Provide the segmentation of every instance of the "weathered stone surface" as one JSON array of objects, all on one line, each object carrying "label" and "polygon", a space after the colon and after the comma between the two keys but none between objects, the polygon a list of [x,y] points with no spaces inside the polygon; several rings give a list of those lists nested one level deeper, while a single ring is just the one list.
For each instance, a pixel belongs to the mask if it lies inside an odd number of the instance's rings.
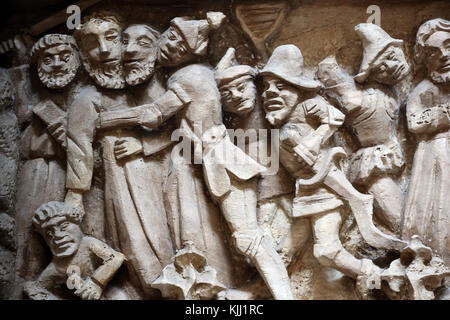
[{"label": "weathered stone surface", "polygon": [[291,299],[448,299],[449,270],[450,98],[450,5],[446,0],[380,2],[380,15],[367,13],[370,0],[322,1],[279,0],[155,2],[144,0],[104,0],[82,12],[81,27],[70,31],[63,22],[65,13],[42,15],[41,11],[24,14],[12,11],[0,33],[0,106],[0,297],[6,299]]}]

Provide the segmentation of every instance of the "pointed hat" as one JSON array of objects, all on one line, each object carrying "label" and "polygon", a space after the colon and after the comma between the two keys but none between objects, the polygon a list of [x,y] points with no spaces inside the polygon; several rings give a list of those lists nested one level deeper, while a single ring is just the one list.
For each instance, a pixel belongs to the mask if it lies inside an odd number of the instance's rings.
[{"label": "pointed hat", "polygon": [[369,75],[373,63],[388,47],[392,45],[400,47],[404,46],[403,45],[403,40],[395,39],[385,32],[382,28],[375,24],[369,23],[361,23],[356,26],[355,30],[360,38],[361,38],[364,50],[363,53],[363,57],[359,72],[355,77],[355,80],[359,82],[364,82]]},{"label": "pointed hat", "polygon": [[303,75],[304,69],[303,57],[299,48],[291,44],[279,46],[274,50],[265,67],[260,73],[262,76],[267,75],[271,75],[280,78],[297,87],[304,90],[314,91],[324,87],[318,80],[310,79]]},{"label": "pointed hat", "polygon": [[187,17],[177,17],[171,20],[170,25],[177,29],[187,44],[190,51],[197,55],[202,55],[206,54],[208,45],[209,35],[210,30],[219,28],[223,22],[225,18],[224,14],[220,12],[207,12],[207,20],[193,20]]},{"label": "pointed hat", "polygon": [[219,62],[216,67],[215,79],[219,87],[233,80],[247,75],[253,77],[257,75],[257,70],[247,65],[238,65],[235,55],[235,48],[229,48],[225,54]]}]

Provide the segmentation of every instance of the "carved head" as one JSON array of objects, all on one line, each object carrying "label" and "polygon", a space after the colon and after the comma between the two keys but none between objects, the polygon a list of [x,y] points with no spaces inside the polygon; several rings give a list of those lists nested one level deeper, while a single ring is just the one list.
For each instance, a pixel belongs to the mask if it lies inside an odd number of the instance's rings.
[{"label": "carved head", "polygon": [[300,95],[301,91],[316,91],[322,87],[322,84],[318,81],[304,77],[303,57],[299,48],[294,45],[283,45],[276,48],[273,52],[267,64],[259,74],[263,76],[264,86],[264,91],[262,95],[263,101],[263,107],[266,113],[266,119],[272,126],[279,127],[284,123],[300,101]]},{"label": "carved head", "polygon": [[363,59],[361,64],[359,73],[355,76],[355,80],[361,83],[365,81],[369,76],[373,80],[386,85],[392,85],[403,79],[410,72],[410,68],[407,62],[402,48],[404,44],[402,40],[391,38],[383,29],[376,25],[371,23],[361,23],[354,28],[361,39],[364,48],[363,55]]},{"label": "carved head", "polygon": [[415,50],[417,62],[424,62],[432,81],[436,83],[450,83],[450,21],[438,18],[436,19],[430,20],[421,25],[417,33]]},{"label": "carved head", "polygon": [[14,90],[10,79],[6,70],[7,69],[0,68],[0,111],[2,111],[12,106],[14,101]]},{"label": "carved head", "polygon": [[38,208],[33,217],[33,223],[36,229],[44,238],[52,253],[56,257],[67,257],[76,253],[83,235],[80,226],[83,216],[83,212],[69,208],[63,202],[55,201],[51,201]]},{"label": "carved head", "polygon": [[74,79],[77,73],[80,63],[77,46],[73,37],[69,35],[57,34],[48,34],[37,41],[34,45],[31,51],[32,62],[36,64],[39,78],[42,83],[49,88],[56,89],[64,88],[66,86]]},{"label": "carved head", "polygon": [[122,37],[123,66],[126,83],[130,85],[135,85],[143,83],[153,75],[157,56],[158,48],[157,42],[160,36],[159,32],[147,25],[143,24],[131,25],[123,32]]},{"label": "carved head", "polygon": [[161,36],[159,48],[159,62],[164,66],[172,67],[186,63],[198,57],[206,55],[209,38],[209,32],[213,29],[217,29],[221,24],[225,17],[222,12],[207,12],[207,20],[195,20],[185,17],[177,17],[171,20],[170,26]]},{"label": "carved head", "polygon": [[245,115],[253,111],[256,100],[256,88],[253,80],[256,75],[256,70],[250,66],[242,65],[238,65],[235,56],[235,52],[234,48],[229,48],[224,56],[218,64],[216,68],[215,78],[222,98],[222,105],[224,110],[239,115]]},{"label": "carved head", "polygon": [[83,64],[89,74],[98,85],[110,89],[122,89],[125,85],[125,81],[122,68],[122,46],[121,37],[123,26],[120,18],[113,13],[105,11],[101,11],[85,18],[79,30],[76,30],[74,34],[77,40],[79,46]]},{"label": "carved head", "polygon": [[280,78],[268,75],[270,76],[264,76],[263,80],[264,84],[264,91],[262,95],[263,101],[263,107],[266,114],[266,119],[273,127],[280,127],[288,118],[299,102],[300,96],[299,90],[289,83]]}]

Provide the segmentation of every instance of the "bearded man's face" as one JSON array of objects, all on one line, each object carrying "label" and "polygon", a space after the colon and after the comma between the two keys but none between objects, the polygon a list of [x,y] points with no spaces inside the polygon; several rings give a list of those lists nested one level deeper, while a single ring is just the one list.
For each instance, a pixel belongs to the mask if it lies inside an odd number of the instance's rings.
[{"label": "bearded man's face", "polygon": [[38,76],[42,83],[49,88],[56,89],[61,89],[68,85],[75,77],[80,64],[79,58],[77,53],[71,45],[67,44],[60,44],[45,49],[40,53],[38,61]]},{"label": "bearded man's face", "polygon": [[111,89],[120,89],[125,87],[125,80],[123,76],[122,63],[122,58],[121,27],[114,22],[100,19],[91,19],[83,27],[80,46],[84,65],[89,74],[99,86]]},{"label": "bearded man's face", "polygon": [[154,73],[155,62],[157,57],[157,47],[155,35],[151,32],[147,26],[143,25],[135,25],[128,28],[123,32],[122,37],[123,47],[122,45],[123,59],[123,64],[125,79],[128,85],[133,85],[140,84],[148,80]]}]

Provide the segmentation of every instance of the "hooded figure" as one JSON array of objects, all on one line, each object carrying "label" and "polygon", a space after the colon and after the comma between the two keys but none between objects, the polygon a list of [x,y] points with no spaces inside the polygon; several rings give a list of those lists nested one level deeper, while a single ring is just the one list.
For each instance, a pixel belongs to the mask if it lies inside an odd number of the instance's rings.
[{"label": "hooded figure", "polygon": [[395,46],[403,49],[403,40],[395,39],[393,38],[377,25],[370,23],[361,23],[356,26],[355,30],[361,39],[364,48],[363,55],[363,59],[360,68],[359,73],[355,76],[355,80],[360,83],[363,83],[369,75],[377,58],[381,56],[390,46]]}]

